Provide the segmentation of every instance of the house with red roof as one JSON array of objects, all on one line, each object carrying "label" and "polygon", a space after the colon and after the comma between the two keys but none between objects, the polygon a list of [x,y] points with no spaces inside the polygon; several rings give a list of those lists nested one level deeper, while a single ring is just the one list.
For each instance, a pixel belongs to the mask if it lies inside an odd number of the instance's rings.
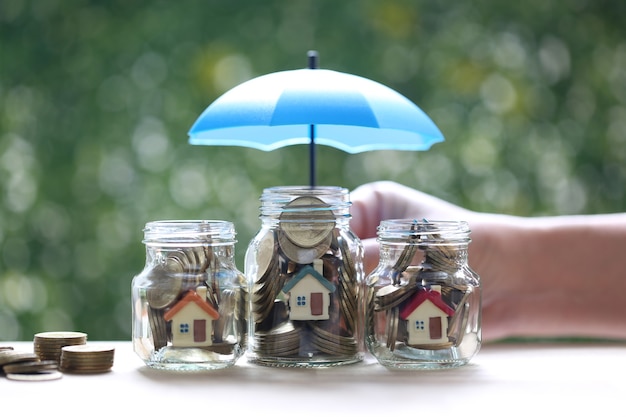
[{"label": "house with red roof", "polygon": [[320,258],[314,261],[314,266],[308,265],[304,266],[293,278],[288,281],[282,289],[284,293],[289,295],[288,300],[289,316],[290,320],[329,320],[330,294],[335,291],[335,285],[326,279],[323,275],[323,262]]},{"label": "house with red roof", "polygon": [[212,345],[213,322],[220,317],[218,312],[206,299],[207,287],[201,286],[194,291],[190,289],[175,305],[164,314],[165,321],[171,321],[172,345],[182,347],[203,347]]},{"label": "house with red roof", "polygon": [[432,285],[429,289],[425,288],[420,289],[413,297],[403,304],[399,313],[399,318],[406,321],[407,335],[407,345],[423,345],[447,343],[449,340],[447,335],[449,318],[454,315],[455,311],[448,305],[444,301],[441,296],[441,287],[437,285]]}]

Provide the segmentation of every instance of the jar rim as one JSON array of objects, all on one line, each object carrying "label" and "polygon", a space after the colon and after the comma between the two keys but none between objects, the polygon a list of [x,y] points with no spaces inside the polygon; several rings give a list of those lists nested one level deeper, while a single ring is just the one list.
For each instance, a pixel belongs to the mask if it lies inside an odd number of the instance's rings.
[{"label": "jar rim", "polygon": [[[305,213],[316,212],[327,212],[332,211],[335,216],[344,217],[349,217],[349,208],[351,205],[349,198],[349,189],[339,186],[312,186],[289,185],[285,186],[277,186],[265,188],[260,198],[261,204],[261,214],[269,216],[277,215],[285,211],[292,212],[301,212]],[[313,200],[312,204],[300,205],[290,205],[293,200],[304,197],[309,197]]]},{"label": "jar rim", "polygon": [[230,243],[234,243],[236,234],[235,228],[232,222],[224,220],[205,220],[186,219],[182,220],[159,220],[147,222],[143,230],[144,234],[143,244],[161,244],[165,242],[174,243],[174,242],[195,243],[211,243],[215,242]]},{"label": "jar rim", "polygon": [[422,219],[422,220],[406,218],[407,219],[392,219],[382,220],[377,228],[377,232],[379,239],[396,239],[404,241],[413,241],[416,243],[431,242],[436,243],[461,243],[470,241],[469,235],[471,232],[468,222],[463,220],[432,220]]}]

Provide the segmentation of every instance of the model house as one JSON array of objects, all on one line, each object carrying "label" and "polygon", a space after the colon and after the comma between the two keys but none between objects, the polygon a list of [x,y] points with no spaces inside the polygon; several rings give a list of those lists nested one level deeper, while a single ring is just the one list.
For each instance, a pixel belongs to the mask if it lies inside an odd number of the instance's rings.
[{"label": "model house", "polygon": [[202,286],[193,291],[189,291],[169,310],[164,315],[164,319],[171,322],[172,345],[182,347],[199,347],[212,346],[213,321],[219,318],[219,314],[206,299],[207,288]]},{"label": "model house", "polygon": [[432,285],[430,289],[422,288],[400,308],[400,319],[407,321],[407,344],[412,345],[422,345],[446,343],[449,341],[447,336],[448,322],[449,318],[454,314],[454,310],[442,300],[440,286]]},{"label": "model house", "polygon": [[292,320],[325,320],[329,319],[330,294],[335,291],[335,286],[323,276],[323,265],[322,260],[318,259],[314,262],[314,266],[308,265],[302,268],[283,288],[283,292],[288,295],[289,318]]}]

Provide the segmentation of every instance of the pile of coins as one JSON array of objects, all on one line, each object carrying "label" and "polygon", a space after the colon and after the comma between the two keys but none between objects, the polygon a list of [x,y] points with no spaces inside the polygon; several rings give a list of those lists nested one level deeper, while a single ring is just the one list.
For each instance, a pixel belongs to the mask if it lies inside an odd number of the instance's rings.
[{"label": "pile of coins", "polygon": [[34,335],[34,351],[41,360],[51,360],[59,363],[61,359],[61,347],[72,345],[82,345],[86,343],[88,334],[80,332],[42,332]]},{"label": "pile of coins", "polygon": [[62,348],[61,358],[59,370],[63,372],[74,373],[99,373],[109,371],[113,365],[114,359],[114,348],[103,346],[94,346],[85,344],[83,345],[76,345],[66,346]]},{"label": "pile of coins", "polygon": [[[256,248],[256,275],[252,287],[252,312],[254,323],[254,342],[250,348],[260,356],[287,357],[307,357],[322,354],[339,357],[353,355],[358,351],[357,337],[358,307],[358,288],[356,267],[347,241],[335,223],[335,217],[322,200],[311,196],[299,196],[286,205],[279,218],[278,227],[268,230],[260,239]],[[329,316],[328,320],[289,320],[289,294],[284,293],[282,288],[304,268],[316,263],[323,264],[320,273],[336,290],[330,294]]]},{"label": "pile of coins", "polygon": [[[206,288],[206,301],[221,315],[214,323],[213,345],[206,348],[224,353],[231,352],[237,342],[242,344],[242,340],[235,340],[229,334],[245,335],[246,302],[245,287],[245,277],[239,273],[238,277],[239,283],[233,288],[220,288],[220,263],[211,246],[199,242],[193,246],[164,250],[159,255],[161,259],[153,265],[147,273],[148,283],[146,289],[147,315],[155,351],[167,346],[171,338],[171,330],[169,324],[164,318],[164,314],[173,306],[189,291],[194,291],[200,287]],[[225,246],[219,250],[228,250]]]},{"label": "pile of coins", "polygon": [[[385,313],[386,345],[390,351],[394,351],[398,342],[415,348],[444,349],[458,345],[462,342],[469,312],[468,299],[473,289],[467,285],[455,284],[451,276],[460,272],[473,279],[477,278],[476,274],[466,263],[458,262],[463,256],[456,247],[436,243],[440,235],[429,230],[429,244],[420,244],[419,229],[414,232],[408,239],[403,250],[389,272],[391,283],[381,287],[377,286],[378,276],[369,277],[369,289],[367,299],[367,318],[368,333],[373,334],[377,314]],[[425,346],[412,346],[407,343],[407,331],[405,323],[400,318],[400,310],[406,301],[411,299],[416,292],[427,289],[434,285],[440,285],[442,300],[455,311],[448,324],[447,334],[449,342]],[[418,249],[424,252],[423,260],[418,266],[411,265]]]},{"label": "pile of coins", "polygon": [[50,360],[41,360],[34,352],[18,351],[9,346],[4,346],[0,348],[0,368],[5,375],[7,379],[25,381],[38,381],[59,379],[63,375],[58,370],[58,362]]},{"label": "pile of coins", "polygon": [[0,368],[8,379],[26,381],[43,381],[61,378],[64,372],[81,373],[92,373],[107,372],[112,368],[114,359],[114,348],[87,345],[87,334],[79,332],[44,332],[35,334],[33,351],[19,351],[10,346],[0,346]]}]

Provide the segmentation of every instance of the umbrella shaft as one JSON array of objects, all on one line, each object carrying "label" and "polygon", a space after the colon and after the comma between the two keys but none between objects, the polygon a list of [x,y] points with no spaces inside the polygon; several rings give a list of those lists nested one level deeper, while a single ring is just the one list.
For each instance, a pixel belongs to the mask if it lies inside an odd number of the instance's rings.
[{"label": "umbrella shaft", "polygon": [[310,125],[310,137],[309,152],[310,174],[310,186],[315,188],[316,182],[316,156],[315,133],[315,125]]}]

